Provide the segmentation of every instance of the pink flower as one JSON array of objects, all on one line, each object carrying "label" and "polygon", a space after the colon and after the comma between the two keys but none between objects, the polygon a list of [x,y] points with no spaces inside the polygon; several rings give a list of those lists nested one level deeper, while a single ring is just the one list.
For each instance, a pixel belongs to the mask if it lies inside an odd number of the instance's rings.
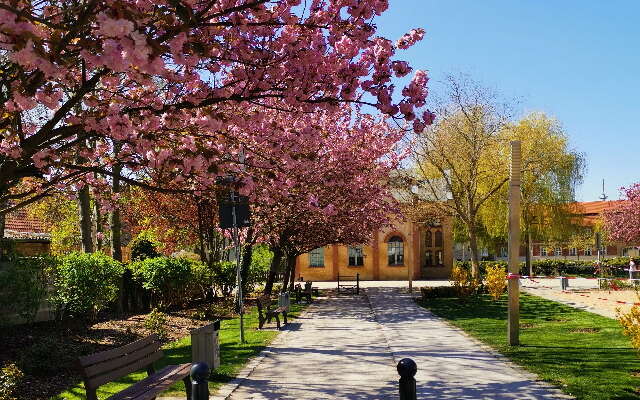
[{"label": "pink flower", "polygon": [[395,73],[397,77],[401,77],[405,76],[409,73],[410,73],[412,69],[406,61],[395,61],[393,62],[392,63],[392,68]]},{"label": "pink flower", "polygon": [[108,37],[121,37],[125,36],[130,33],[134,31],[134,26],[132,22],[128,20],[122,19],[113,19],[109,17],[104,13],[100,13],[97,17],[98,23],[98,33]]},{"label": "pink flower", "polygon": [[425,124],[428,125],[432,125],[435,120],[436,116],[435,113],[431,112],[430,110],[426,110],[423,114],[422,118],[423,118]]}]

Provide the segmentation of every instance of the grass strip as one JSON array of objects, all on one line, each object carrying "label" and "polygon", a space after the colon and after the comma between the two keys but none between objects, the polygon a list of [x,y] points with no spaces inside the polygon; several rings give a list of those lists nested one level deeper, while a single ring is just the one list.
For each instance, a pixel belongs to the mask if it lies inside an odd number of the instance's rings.
[{"label": "grass strip", "polygon": [[[211,374],[209,386],[212,393],[221,386],[235,377],[252,356],[256,356],[277,336],[278,331],[269,329],[265,330],[256,330],[258,323],[257,309],[253,307],[250,313],[245,314],[245,339],[247,343],[239,344],[239,317],[222,321],[219,336],[221,366]],[[187,336],[181,340],[169,343],[163,347],[165,357],[153,365],[158,369],[171,364],[191,363],[191,337]],[[100,387],[98,391],[98,399],[105,399],[125,389],[129,386],[145,378],[147,374],[143,371],[139,371]],[[83,383],[79,384],[52,398],[52,400],[83,400],[87,398]],[[183,382],[178,382],[167,391],[162,396],[186,396]],[[292,304],[288,316],[294,319],[305,306]]]},{"label": "grass strip", "polygon": [[464,302],[456,298],[440,298],[419,300],[419,304],[493,348],[513,361],[546,381],[558,386],[566,393],[585,400],[624,399],[640,399],[640,361],[637,353],[630,345],[629,339],[622,334],[622,329],[616,320],[573,308],[563,304],[523,293],[520,298],[521,312],[520,346],[507,346],[507,296],[494,303],[487,295],[471,298]]}]

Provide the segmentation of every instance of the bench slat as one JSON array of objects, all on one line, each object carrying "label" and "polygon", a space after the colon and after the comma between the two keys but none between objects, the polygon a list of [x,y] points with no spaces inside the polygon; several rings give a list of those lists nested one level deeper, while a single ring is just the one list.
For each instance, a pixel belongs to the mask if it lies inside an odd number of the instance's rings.
[{"label": "bench slat", "polygon": [[153,375],[108,398],[107,400],[148,400],[152,399],[158,394],[166,390],[172,385],[188,376],[190,371],[191,364],[182,364],[178,365],[170,365],[162,369]]},{"label": "bench slat", "polygon": [[161,359],[163,355],[162,351],[157,351],[143,358],[139,359],[135,362],[124,366],[120,368],[113,370],[106,374],[87,379],[85,384],[87,387],[95,389],[104,384],[112,381],[129,374],[129,373],[137,371]]},{"label": "bench slat", "polygon": [[121,357],[111,359],[107,361],[94,364],[88,367],[84,368],[84,373],[86,378],[92,378],[99,375],[104,374],[110,371],[115,370],[123,366],[134,363],[138,360],[143,359],[160,349],[160,342],[153,342],[146,346],[125,355],[119,356]]},{"label": "bench slat", "polygon": [[159,340],[158,335],[154,334],[147,337],[121,347],[93,354],[79,358],[80,366],[84,367],[108,360],[127,354],[131,353],[150,344]]}]

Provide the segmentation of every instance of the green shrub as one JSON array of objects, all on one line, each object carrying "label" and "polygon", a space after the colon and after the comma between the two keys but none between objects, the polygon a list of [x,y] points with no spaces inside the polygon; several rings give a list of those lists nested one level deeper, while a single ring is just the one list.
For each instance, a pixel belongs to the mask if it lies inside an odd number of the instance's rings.
[{"label": "green shrub", "polygon": [[162,307],[167,307],[173,305],[182,304],[190,298],[187,294],[188,286],[192,277],[192,262],[186,259],[166,257],[158,257],[154,258],[149,258],[129,264],[134,279],[141,283],[144,288],[152,292],[154,299],[154,303]]},{"label": "green shrub", "polygon": [[152,333],[157,334],[159,338],[164,339],[167,337],[167,327],[166,329],[167,321],[167,315],[159,310],[154,308],[150,314],[148,314],[144,321],[144,327]]},{"label": "green shrub", "polygon": [[56,307],[59,317],[65,315],[94,318],[98,312],[104,309],[117,298],[119,284],[123,271],[123,267],[121,263],[102,253],[75,253],[62,257],[56,267],[52,269],[54,290],[50,300]]},{"label": "green shrub", "polygon": [[19,362],[20,367],[26,372],[32,375],[53,375],[60,371],[61,365],[70,364],[77,358],[77,353],[71,346],[67,345],[63,342],[50,337],[42,337],[30,347],[23,350],[20,357]]},{"label": "green shrub", "polygon": [[13,395],[18,387],[24,376],[24,373],[14,364],[8,364],[0,369],[0,400],[17,400]]},{"label": "green shrub", "polygon": [[16,314],[28,322],[32,321],[36,314],[47,293],[48,271],[56,265],[57,261],[55,257],[48,256],[44,257],[27,257],[18,258],[13,261],[5,263],[0,269],[0,313]]},{"label": "green shrub", "polygon": [[212,269],[214,274],[214,286],[222,293],[223,297],[229,296],[233,291],[236,286],[237,278],[236,274],[237,274],[236,264],[234,262],[224,261],[220,261],[222,262],[217,262],[212,265]]},{"label": "green shrub", "polygon": [[144,231],[138,234],[131,244],[131,261],[138,261],[143,260],[149,258],[156,258],[161,256],[157,249],[158,248],[158,244],[155,240],[152,233],[147,231]]},{"label": "green shrub", "polygon": [[245,288],[247,293],[253,291],[256,286],[266,282],[272,258],[273,258],[273,252],[269,250],[269,247],[265,245],[254,246],[251,258],[251,263]]},{"label": "green shrub", "polygon": [[438,287],[424,287],[420,288],[423,299],[438,298],[445,297],[443,298],[457,297],[458,293],[457,287],[449,286],[440,286]]}]

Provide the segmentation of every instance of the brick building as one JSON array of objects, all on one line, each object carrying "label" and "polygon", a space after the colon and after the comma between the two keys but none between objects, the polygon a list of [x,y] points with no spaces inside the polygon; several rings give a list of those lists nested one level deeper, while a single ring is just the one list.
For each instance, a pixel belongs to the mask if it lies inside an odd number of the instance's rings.
[{"label": "brick building", "polygon": [[29,216],[26,208],[21,208],[7,214],[5,218],[5,224],[4,237],[10,240],[13,245],[12,248],[17,254],[24,256],[32,256],[50,253],[50,248],[51,240],[50,235],[43,226],[42,222]]},{"label": "brick building", "polygon": [[452,218],[444,218],[439,222],[429,225],[412,222],[398,222],[391,227],[374,232],[372,242],[359,246],[329,245],[299,256],[296,261],[296,278],[313,281],[335,281],[339,276],[353,276],[359,273],[362,280],[407,280],[411,272],[413,279],[449,278],[453,264],[453,245]]}]

